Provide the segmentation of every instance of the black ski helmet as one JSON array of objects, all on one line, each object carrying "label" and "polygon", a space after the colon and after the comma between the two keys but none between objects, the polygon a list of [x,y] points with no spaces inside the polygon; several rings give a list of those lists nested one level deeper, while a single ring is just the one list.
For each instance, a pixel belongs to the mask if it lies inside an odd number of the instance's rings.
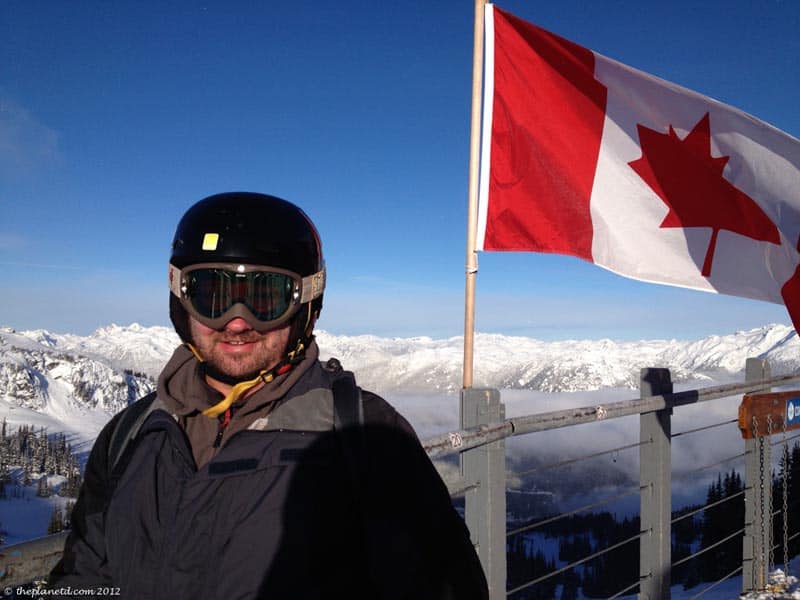
[{"label": "black ski helmet", "polygon": [[[170,264],[179,269],[202,263],[223,263],[257,265],[290,271],[302,277],[310,276],[324,271],[324,263],[319,235],[313,223],[301,209],[288,201],[269,195],[246,192],[231,192],[214,195],[201,200],[188,209],[177,226],[172,246]],[[306,344],[322,306],[321,291],[320,295],[301,308],[293,318],[287,352],[292,351],[301,341]],[[170,317],[177,333],[186,344],[191,342],[187,312],[174,292],[170,292]],[[209,246],[206,242],[208,234],[214,232],[214,245]]]}]

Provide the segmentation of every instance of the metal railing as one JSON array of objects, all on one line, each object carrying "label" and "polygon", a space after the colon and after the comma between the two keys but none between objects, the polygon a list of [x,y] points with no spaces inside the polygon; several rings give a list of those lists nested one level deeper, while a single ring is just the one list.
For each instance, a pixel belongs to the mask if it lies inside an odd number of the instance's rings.
[{"label": "metal railing", "polygon": [[[548,412],[506,419],[498,390],[469,388],[462,391],[462,429],[430,438],[423,443],[430,456],[435,458],[458,453],[461,457],[461,479],[447,481],[450,491],[465,490],[465,518],[489,582],[491,599],[498,600],[626,544],[639,540],[640,572],[638,581],[630,582],[614,596],[630,593],[638,587],[640,598],[669,598],[672,568],[700,556],[698,552],[673,564],[671,558],[671,526],[682,517],[673,518],[671,503],[671,443],[673,438],[733,423],[731,419],[678,433],[671,434],[672,413],[675,408],[768,389],[800,381],[800,374],[771,377],[765,360],[751,359],[747,361],[745,382],[673,393],[669,372],[665,369],[642,369],[640,397],[636,399]],[[592,456],[637,447],[640,451],[639,486],[623,495],[640,494],[640,530],[639,534],[509,590],[506,585],[506,503],[505,440],[513,436],[610,420],[639,414],[640,436],[639,442],[560,462],[567,464]],[[749,443],[746,439],[745,452],[699,467],[697,471],[706,470],[733,460],[744,459],[746,504],[748,512],[741,528],[702,552],[707,552],[738,538],[743,545],[744,557],[742,565],[698,594],[702,595],[725,579],[742,573],[743,591],[758,590],[772,562],[756,558],[769,555],[772,544],[769,527],[759,527],[772,512],[766,498],[772,485],[770,471],[760,472],[754,465],[769,463],[769,441]],[[571,511],[588,510],[619,499],[622,495],[609,497]],[[529,471],[540,471],[553,466],[548,464]]]},{"label": "metal railing", "polygon": [[[460,477],[445,479],[451,494],[463,494],[465,499],[465,519],[488,580],[492,600],[498,600],[628,544],[639,541],[640,571],[638,580],[628,583],[612,597],[630,593],[638,587],[641,598],[668,598],[672,568],[696,557],[698,553],[671,563],[671,526],[688,515],[673,518],[671,507],[671,442],[674,438],[734,422],[728,421],[671,434],[671,419],[674,408],[767,389],[800,381],[800,374],[772,377],[764,360],[750,359],[747,364],[745,382],[673,393],[669,372],[665,369],[642,369],[640,398],[528,415],[506,419],[499,390],[470,388],[461,391],[461,429],[427,439],[422,443],[431,458],[459,455],[461,465]],[[639,415],[640,437],[638,442],[530,469],[523,474],[529,475],[589,458],[639,447],[639,483],[630,490],[587,504],[550,519],[561,518],[636,494],[640,495],[640,531],[634,536],[615,542],[555,571],[507,590],[506,548],[508,537],[543,525],[539,523],[508,531],[506,521],[506,494],[507,484],[505,440],[510,437],[620,418]],[[725,578],[742,573],[744,590],[755,589],[771,562],[762,559],[772,553],[771,527],[759,527],[772,512],[771,501],[771,478],[767,485],[758,465],[769,464],[770,440],[746,440],[745,453],[697,469],[708,469],[730,460],[744,458],[747,512],[743,529],[732,536],[742,535],[744,555],[743,565]],[[65,537],[63,533],[0,549],[0,584],[11,586],[42,578],[59,558]]]}]

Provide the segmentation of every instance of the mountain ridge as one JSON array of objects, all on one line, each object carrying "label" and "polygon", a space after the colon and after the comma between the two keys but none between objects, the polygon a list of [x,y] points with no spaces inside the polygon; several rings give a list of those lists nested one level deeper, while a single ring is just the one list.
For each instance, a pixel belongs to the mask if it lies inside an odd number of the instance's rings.
[{"label": "mountain ridge", "polygon": [[[475,386],[555,392],[587,391],[608,388],[638,388],[640,368],[647,366],[670,368],[674,381],[706,381],[713,377],[730,376],[743,371],[746,358],[753,356],[769,358],[775,374],[800,370],[800,340],[790,326],[774,324],[753,329],[690,341],[672,340],[615,341],[610,339],[545,342],[534,338],[477,333],[475,347]],[[54,333],[44,330],[17,331],[0,326],[0,399],[35,410],[42,410],[57,390],[88,408],[98,408],[112,414],[125,406],[131,399],[152,391],[158,374],[180,342],[173,330],[166,327],[145,327],[135,323],[127,326],[108,325],[87,336]],[[380,393],[456,393],[461,387],[463,344],[462,336],[438,339],[428,337],[388,338],[369,335],[343,336],[320,331],[316,334],[322,360],[335,355],[346,368],[355,372],[362,386]]]}]

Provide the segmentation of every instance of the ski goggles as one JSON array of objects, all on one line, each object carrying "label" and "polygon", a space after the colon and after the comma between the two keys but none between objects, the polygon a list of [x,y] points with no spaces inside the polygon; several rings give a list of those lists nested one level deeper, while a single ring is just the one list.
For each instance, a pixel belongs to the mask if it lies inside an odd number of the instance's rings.
[{"label": "ski goggles", "polygon": [[304,278],[290,271],[253,265],[224,263],[202,263],[179,269],[170,263],[169,268],[170,289],[190,315],[203,324],[217,330],[222,329],[232,318],[241,317],[253,327],[262,330],[277,327],[289,320],[303,305],[322,295],[325,284],[325,269]]}]

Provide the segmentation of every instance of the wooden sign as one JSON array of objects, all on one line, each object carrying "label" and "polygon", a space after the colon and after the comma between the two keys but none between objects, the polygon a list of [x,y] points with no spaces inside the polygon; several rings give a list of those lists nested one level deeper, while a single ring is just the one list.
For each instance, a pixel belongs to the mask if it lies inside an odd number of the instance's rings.
[{"label": "wooden sign", "polygon": [[786,430],[800,429],[800,390],[782,392],[749,394],[745,395],[739,409],[738,424],[744,439],[748,439],[783,432],[785,423]]}]

